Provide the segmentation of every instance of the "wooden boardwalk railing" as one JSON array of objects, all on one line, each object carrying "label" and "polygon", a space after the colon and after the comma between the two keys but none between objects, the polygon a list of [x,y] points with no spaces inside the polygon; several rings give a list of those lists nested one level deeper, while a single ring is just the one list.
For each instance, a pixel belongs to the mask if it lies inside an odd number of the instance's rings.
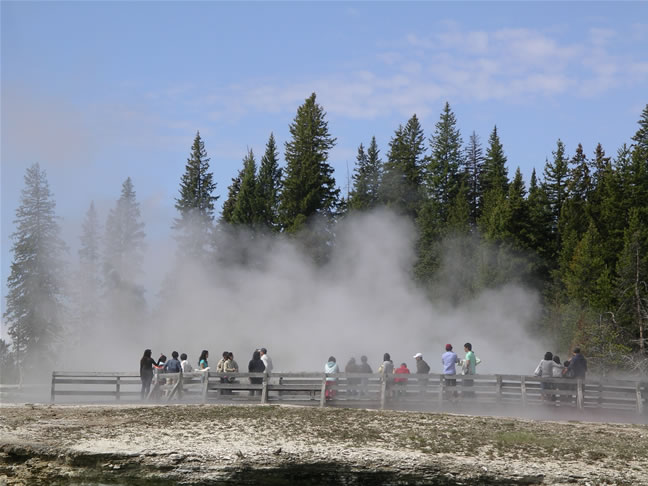
[{"label": "wooden boardwalk railing", "polygon": [[[348,373],[327,376],[323,373],[249,373],[224,374],[207,371],[182,374],[156,374],[147,400],[167,402],[244,402],[358,406],[366,408],[415,408],[420,405],[441,407],[450,403],[471,403],[530,407],[540,405],[578,409],[605,409],[645,414],[648,410],[648,381],[612,380],[582,380],[513,375],[488,375],[452,376],[432,374],[426,375],[409,374],[404,382],[395,382],[404,375],[388,375]],[[64,397],[77,401],[106,399],[140,401],[141,382],[138,373],[100,372],[54,372],[51,377],[51,401],[59,401]],[[334,395],[329,400],[326,396],[327,388]],[[250,378],[262,381],[253,384]]]}]

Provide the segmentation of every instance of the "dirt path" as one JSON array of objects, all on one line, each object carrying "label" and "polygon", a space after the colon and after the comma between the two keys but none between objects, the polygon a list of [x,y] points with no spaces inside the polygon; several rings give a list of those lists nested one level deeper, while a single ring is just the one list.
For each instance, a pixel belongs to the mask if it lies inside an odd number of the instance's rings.
[{"label": "dirt path", "polygon": [[648,425],[557,422],[425,413],[263,406],[178,405],[166,406],[29,406],[0,406],[0,485],[79,484],[83,481],[128,484],[267,484],[415,484],[517,484],[648,485]]}]

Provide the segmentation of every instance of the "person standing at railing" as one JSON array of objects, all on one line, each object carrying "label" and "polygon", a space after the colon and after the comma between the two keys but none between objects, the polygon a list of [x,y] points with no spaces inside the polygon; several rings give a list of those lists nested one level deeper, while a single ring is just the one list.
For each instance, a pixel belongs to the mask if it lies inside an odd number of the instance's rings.
[{"label": "person standing at railing", "polygon": [[184,373],[189,373],[193,371],[193,367],[191,365],[188,360],[188,357],[186,353],[182,353],[180,356],[182,371]]},{"label": "person standing at railing", "polygon": [[325,399],[330,400],[334,398],[336,394],[336,390],[331,388],[337,383],[337,378],[327,375],[333,375],[339,373],[339,367],[334,356],[330,356],[326,364],[325,363],[324,371],[327,376],[325,386]]},{"label": "person standing at railing", "polygon": [[576,347],[573,351],[573,356],[569,363],[567,375],[570,377],[577,378],[585,379],[587,370],[587,361],[581,353],[580,347]]},{"label": "person standing at railing", "polygon": [[[265,370],[265,365],[261,359],[260,352],[261,351],[255,350],[250,361],[248,365],[248,373],[263,373]],[[263,384],[263,378],[257,377],[250,377],[250,384]],[[257,390],[250,390],[250,395],[255,395]],[[261,394],[261,390],[258,390],[259,394]]]},{"label": "person standing at railing", "polygon": [[[472,344],[468,342],[464,346],[464,350],[466,354],[464,359],[462,362],[462,371],[463,375],[476,375],[476,370],[477,360],[475,354],[472,349]],[[462,385],[465,387],[469,387],[473,386],[474,381],[471,379],[465,379],[465,377],[462,381]],[[474,392],[463,391],[463,396],[467,397],[470,396],[474,396]]]},{"label": "person standing at railing", "polygon": [[[416,374],[422,374],[427,375],[430,371],[430,367],[424,359],[422,353],[418,352],[413,357],[416,361]],[[425,389],[427,388],[428,378],[419,378],[420,392],[425,394]]]},{"label": "person standing at railing", "polygon": [[182,366],[178,358],[179,355],[177,351],[172,351],[172,358],[165,363],[164,368],[165,373],[180,373],[182,370]]},{"label": "person standing at railing", "polygon": [[[556,364],[553,359],[553,354],[550,352],[546,352],[543,360],[541,360],[534,372],[535,376],[546,378],[550,378],[554,376],[554,371],[559,365]],[[543,400],[547,400],[547,396],[545,390],[551,389],[554,387],[549,383],[545,383],[544,380],[541,384],[542,396]]]},{"label": "person standing at railing", "polygon": [[[234,361],[234,356],[233,352],[228,352],[228,358],[224,364],[224,373],[239,373],[239,366],[235,360]],[[232,383],[235,381],[236,377],[234,376],[227,376],[226,378],[227,382]]]},{"label": "person standing at railing", "polygon": [[394,372],[394,365],[389,353],[384,353],[383,360],[382,364],[378,367],[378,373],[382,375],[382,379],[385,384],[386,396],[388,397],[392,395],[392,384],[390,375]]},{"label": "person standing at railing", "polygon": [[272,360],[268,354],[267,353],[267,349],[263,347],[259,349],[261,358],[264,363],[265,367],[265,372],[269,375],[273,370],[273,365]]},{"label": "person standing at railing", "polygon": [[408,379],[399,375],[406,374],[410,374],[410,370],[408,368],[406,363],[401,363],[400,367],[394,370],[394,374],[400,376],[394,378],[395,389],[396,395],[404,395]]},{"label": "person standing at railing", "polygon": [[152,357],[152,351],[146,348],[140,361],[140,376],[142,384],[141,391],[141,398],[142,400],[146,398],[150,392],[151,383],[153,378],[153,370],[156,365],[155,361]]},{"label": "person standing at railing", "polygon": [[[445,348],[446,352],[442,356],[443,374],[446,375],[445,382],[446,386],[455,387],[456,385],[456,380],[454,377],[456,376],[456,364],[460,364],[460,360],[457,355],[457,354],[453,352],[453,346],[450,344],[446,344]],[[456,391],[452,394],[456,396]],[[448,378],[448,376],[452,376],[453,378]]]},{"label": "person standing at railing", "polygon": [[203,350],[199,358],[198,363],[198,369],[201,370],[205,370],[209,368],[208,361],[209,354],[207,350]]},{"label": "person standing at railing", "polygon": [[[372,374],[373,372],[372,368],[368,363],[368,358],[364,354],[361,358],[361,362],[358,366],[358,373]],[[362,378],[361,383],[361,394],[366,394],[368,387],[368,378]]]},{"label": "person standing at railing", "polygon": [[[350,395],[356,395],[358,392],[358,386],[361,381],[357,378],[347,377],[347,390]],[[345,367],[345,373],[359,373],[359,366],[356,361],[355,357],[351,357]]]}]

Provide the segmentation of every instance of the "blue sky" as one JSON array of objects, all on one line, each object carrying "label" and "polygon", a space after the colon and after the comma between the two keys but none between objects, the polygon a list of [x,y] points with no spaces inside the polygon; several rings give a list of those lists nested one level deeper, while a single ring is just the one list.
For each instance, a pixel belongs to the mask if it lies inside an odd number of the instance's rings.
[{"label": "blue sky", "polygon": [[539,173],[560,136],[571,155],[579,141],[590,155],[599,141],[610,156],[634,134],[641,111],[648,101],[648,3],[468,2],[337,2],[333,3],[259,2],[1,2],[2,159],[1,184],[3,310],[11,258],[10,239],[25,168],[37,161],[45,167],[74,261],[80,223],[92,199],[103,217],[117,198],[124,178],[132,177],[147,225],[150,243],[167,238],[180,178],[197,129],[203,136],[222,200],[248,146],[260,155],[271,131],[282,149],[297,107],[314,91],[328,114],[329,128],[338,141],[330,156],[339,185],[346,191],[347,167],[352,171],[357,146],[375,135],[383,156],[394,130],[416,112],[428,137],[447,99],[455,113],[465,142],[474,129],[484,144],[496,123],[506,153],[511,177],[519,165],[527,181],[534,166]]}]

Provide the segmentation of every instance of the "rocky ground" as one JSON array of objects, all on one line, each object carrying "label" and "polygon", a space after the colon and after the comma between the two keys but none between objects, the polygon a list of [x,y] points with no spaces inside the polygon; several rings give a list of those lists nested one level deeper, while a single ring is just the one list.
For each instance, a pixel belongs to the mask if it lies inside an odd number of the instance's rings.
[{"label": "rocky ground", "polygon": [[107,483],[134,485],[303,484],[426,484],[449,485],[507,484],[598,485],[648,485],[648,425],[540,421],[446,414],[277,406],[172,405],[168,406],[87,406],[7,405],[0,407],[0,485],[74,485]]}]

